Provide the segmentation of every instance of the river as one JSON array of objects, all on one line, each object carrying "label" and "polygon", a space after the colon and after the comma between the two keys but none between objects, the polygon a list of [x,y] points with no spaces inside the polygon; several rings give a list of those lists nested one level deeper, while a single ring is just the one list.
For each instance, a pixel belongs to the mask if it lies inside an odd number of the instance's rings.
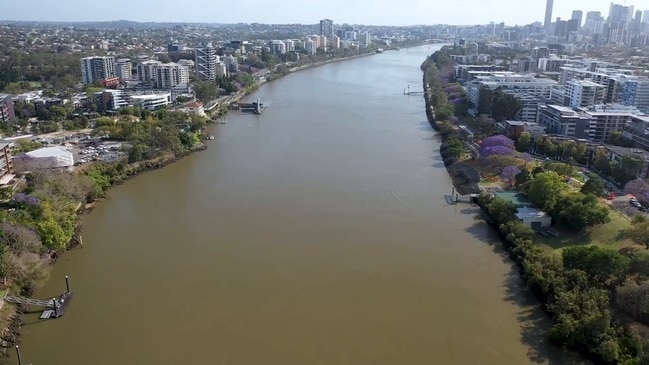
[{"label": "river", "polygon": [[565,364],[578,362],[543,340],[548,322],[506,258],[489,228],[476,217],[476,210],[468,205],[447,206],[442,196],[451,192],[451,183],[439,155],[439,139],[426,121],[422,95],[403,96],[403,88],[421,89],[420,63],[440,45],[386,52],[298,72],[262,86],[249,100],[259,98],[269,106],[261,116],[230,112],[227,124],[210,126],[215,138],[207,149],[160,170],[144,174],[112,190],[109,197],[84,218],[84,248],[67,252],[54,268],[50,280],[36,297],[51,297],[64,291],[64,276],[68,274],[75,297],[66,315],[58,320],[38,321],[38,314],[28,315],[21,346],[24,362],[36,365],[170,364],[367,365],[396,364]]}]

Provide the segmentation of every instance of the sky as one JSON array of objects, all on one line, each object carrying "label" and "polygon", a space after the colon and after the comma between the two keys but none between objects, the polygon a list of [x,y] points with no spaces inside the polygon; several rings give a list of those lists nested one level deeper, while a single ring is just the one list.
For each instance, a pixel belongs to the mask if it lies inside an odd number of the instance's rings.
[{"label": "sky", "polygon": [[[318,0],[181,0],[112,0],[107,2],[84,0],[0,0],[3,4],[0,8],[0,20],[61,21],[98,21],[121,20],[167,22],[250,23],[286,24],[291,23],[314,24],[325,18],[333,19],[336,24],[396,25],[443,24],[466,25],[504,22],[508,25],[523,25],[543,20],[546,0]],[[553,18],[570,19],[572,10],[593,11],[601,11],[605,18],[608,14],[611,0],[554,0]],[[626,5],[635,5],[634,10],[649,10],[649,0],[628,0]],[[619,0],[615,2],[624,4],[624,0]]]}]

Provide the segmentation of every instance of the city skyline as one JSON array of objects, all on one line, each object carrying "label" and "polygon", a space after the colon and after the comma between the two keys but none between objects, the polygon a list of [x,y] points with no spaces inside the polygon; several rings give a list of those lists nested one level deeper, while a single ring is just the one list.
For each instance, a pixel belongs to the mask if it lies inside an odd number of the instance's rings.
[{"label": "city skyline", "polygon": [[[328,18],[339,24],[343,23],[375,25],[419,25],[442,24],[466,25],[504,22],[508,25],[522,25],[544,21],[546,0],[536,0],[531,2],[516,0],[456,0],[449,6],[441,6],[426,0],[402,0],[397,7],[393,1],[383,0],[349,2],[336,0],[323,3],[316,7],[306,6],[303,0],[287,0],[278,3],[267,0],[253,0],[220,4],[207,0],[186,0],[180,8],[174,0],[143,0],[136,2],[124,0],[114,0],[114,6],[102,8],[102,12],[83,13],[78,9],[89,9],[86,0],[65,0],[54,2],[43,2],[39,0],[25,0],[19,3],[13,2],[3,5],[3,13],[0,20],[19,21],[56,21],[71,22],[128,20],[143,22],[249,23],[284,24],[317,24],[320,19]],[[570,20],[572,10],[600,11],[605,18],[608,14],[611,0],[556,0],[553,6],[552,21],[559,17]],[[633,5],[636,10],[649,10],[649,5],[636,1],[625,5]]]}]

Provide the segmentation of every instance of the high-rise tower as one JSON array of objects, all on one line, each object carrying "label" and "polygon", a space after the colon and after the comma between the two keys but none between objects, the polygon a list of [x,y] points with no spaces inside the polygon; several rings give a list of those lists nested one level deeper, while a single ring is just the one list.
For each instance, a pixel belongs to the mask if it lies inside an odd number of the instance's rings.
[{"label": "high-rise tower", "polygon": [[544,22],[544,28],[548,29],[551,25],[552,14],[553,6],[553,0],[547,0],[546,5],[545,15]]}]

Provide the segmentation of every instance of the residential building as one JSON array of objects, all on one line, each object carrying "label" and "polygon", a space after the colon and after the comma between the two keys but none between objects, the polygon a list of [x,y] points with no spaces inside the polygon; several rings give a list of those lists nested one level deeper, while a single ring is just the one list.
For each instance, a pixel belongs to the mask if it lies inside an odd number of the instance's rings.
[{"label": "residential building", "polygon": [[305,44],[305,50],[308,55],[315,55],[317,51],[317,45],[315,41],[311,40],[308,40],[304,42]]},{"label": "residential building", "polygon": [[115,58],[111,56],[92,56],[90,57],[85,57],[80,60],[82,77],[82,81],[84,85],[102,82],[116,77],[115,62]]},{"label": "residential building", "polygon": [[273,40],[269,42],[269,47],[272,54],[277,55],[281,55],[286,53],[286,46],[284,42],[280,40]]},{"label": "residential building", "polygon": [[[239,66],[237,58],[231,55],[226,57],[225,57],[224,61],[226,66],[227,72],[229,74],[238,72]],[[291,46],[292,48],[293,44],[291,41]]]},{"label": "residential building", "polygon": [[156,110],[164,106],[171,104],[171,93],[159,93],[155,94],[130,95],[130,101],[132,105],[138,107],[149,110]]},{"label": "residential building", "polygon": [[608,153],[609,159],[614,162],[618,162],[625,157],[630,157],[638,160],[643,161],[642,168],[640,171],[639,175],[646,179],[649,178],[649,152],[641,149],[624,147],[605,144],[604,147]]},{"label": "residential building", "polygon": [[546,128],[547,133],[565,137],[578,138],[589,138],[590,118],[572,109],[563,106],[549,104],[551,105],[543,105],[539,107],[539,114],[538,123]]},{"label": "residential building", "polygon": [[98,112],[106,112],[115,111],[125,107],[129,106],[128,96],[126,92],[122,90],[112,90],[108,89],[101,92],[95,94],[96,103]]},{"label": "residential building", "polygon": [[641,113],[637,108],[630,106],[626,106],[618,104],[603,104],[592,106],[586,109],[580,109],[590,120],[590,124],[588,132],[588,138],[593,141],[600,142],[604,142],[608,140],[613,132],[623,132],[632,119],[634,115],[641,115]]},{"label": "residential building", "polygon": [[121,83],[124,83],[132,79],[132,65],[131,60],[126,58],[118,59],[117,58],[115,66],[116,75],[120,80]]},{"label": "residential building", "polygon": [[604,99],[605,87],[592,81],[584,80],[572,80],[566,83],[564,96],[566,100],[562,103],[572,108],[587,107],[602,103]]},{"label": "residential building", "polygon": [[154,87],[158,89],[170,89],[178,85],[187,84],[189,83],[189,71],[187,67],[176,63],[167,63],[165,64],[160,64],[155,67],[155,72]]},{"label": "residential building", "polygon": [[362,45],[367,46],[371,44],[371,37],[370,32],[365,32],[360,34],[360,41]]},{"label": "residential building", "polygon": [[633,141],[636,146],[644,149],[649,151],[649,116],[641,115],[632,116],[623,133],[623,136],[627,139]]},{"label": "residential building", "polygon": [[0,93],[0,123],[5,125],[11,123],[15,120],[15,113],[13,101],[11,95],[9,94]]},{"label": "residential building", "polygon": [[649,78],[633,78],[625,81],[622,87],[622,91],[621,100],[622,104],[636,107],[637,108],[644,113],[649,113]]},{"label": "residential building", "polygon": [[183,108],[186,113],[201,116],[205,116],[205,113],[204,108],[202,103],[198,101],[192,101],[194,102],[189,102],[185,104]]},{"label": "residential building", "polygon": [[12,144],[8,142],[4,142],[0,141],[0,186],[7,186],[14,177],[13,173],[14,173],[12,161],[11,150]]},{"label": "residential building", "polygon": [[216,49],[210,43],[195,49],[195,62],[196,78],[200,80],[205,80],[214,81],[216,78],[216,65],[219,61],[219,57],[216,53]]},{"label": "residential building", "polygon": [[538,107],[545,103],[545,98],[538,96],[530,95],[523,93],[518,93],[513,95],[519,100],[521,107],[516,116],[516,120],[524,122],[531,122],[535,123],[537,119]]},{"label": "residential building", "polygon": [[475,107],[474,111],[477,111],[479,104],[479,99],[480,89],[484,87],[494,90],[500,88],[503,92],[512,94],[523,93],[533,96],[539,96],[545,98],[549,98],[551,88],[558,83],[554,80],[535,78],[534,75],[526,74],[522,75],[509,72],[502,72],[487,76],[478,76],[472,82],[467,85],[467,91],[469,99]]},{"label": "residential building", "polygon": [[335,35],[334,32],[333,20],[329,19],[322,19],[324,20],[320,20],[320,31],[319,35],[326,37],[332,37]]},{"label": "residential building", "polygon": [[147,61],[142,61],[137,64],[137,74],[138,80],[153,88],[160,89],[170,89],[176,86],[189,83],[189,70],[186,66],[176,63],[165,63],[155,60],[145,60]]}]

